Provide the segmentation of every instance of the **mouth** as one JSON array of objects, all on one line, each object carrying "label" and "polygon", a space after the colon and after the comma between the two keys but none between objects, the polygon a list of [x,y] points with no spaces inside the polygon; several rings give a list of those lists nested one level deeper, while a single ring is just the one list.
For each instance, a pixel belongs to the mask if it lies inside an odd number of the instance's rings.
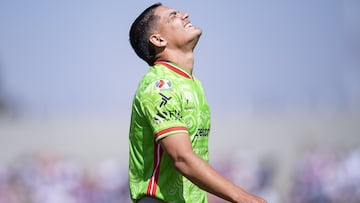
[{"label": "mouth", "polygon": [[185,28],[195,27],[192,25],[194,24],[192,24],[189,22],[185,24]]}]

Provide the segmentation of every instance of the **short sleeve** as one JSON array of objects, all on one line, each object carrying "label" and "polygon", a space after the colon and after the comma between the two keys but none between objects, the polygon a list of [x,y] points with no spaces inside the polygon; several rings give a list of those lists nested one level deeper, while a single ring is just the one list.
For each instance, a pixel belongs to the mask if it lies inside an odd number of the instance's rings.
[{"label": "short sleeve", "polygon": [[153,131],[155,141],[158,141],[163,138],[177,133],[187,133],[187,128],[185,124],[183,119],[182,104],[182,99],[180,90],[176,88],[171,80],[165,79],[159,79],[159,80],[152,82],[146,89],[142,97],[142,102],[144,114],[146,118],[149,122]]}]

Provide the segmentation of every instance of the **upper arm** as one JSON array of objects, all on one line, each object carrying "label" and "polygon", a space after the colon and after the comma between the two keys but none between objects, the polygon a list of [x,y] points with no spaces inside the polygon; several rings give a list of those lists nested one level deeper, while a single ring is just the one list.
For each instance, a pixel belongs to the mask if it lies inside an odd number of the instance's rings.
[{"label": "upper arm", "polygon": [[141,100],[143,113],[152,129],[153,134],[155,141],[159,143],[164,151],[168,154],[171,159],[175,162],[179,160],[184,160],[185,157],[192,157],[188,155],[194,154],[188,130],[187,125],[183,118],[182,99],[182,92],[175,88],[176,87],[175,82],[168,79],[160,79],[149,84],[143,94]]},{"label": "upper arm", "polygon": [[183,160],[194,154],[192,147],[191,141],[189,135],[185,133],[179,133],[164,138],[160,140],[159,139],[159,143],[163,149],[170,157],[174,162],[181,161],[185,161]]}]

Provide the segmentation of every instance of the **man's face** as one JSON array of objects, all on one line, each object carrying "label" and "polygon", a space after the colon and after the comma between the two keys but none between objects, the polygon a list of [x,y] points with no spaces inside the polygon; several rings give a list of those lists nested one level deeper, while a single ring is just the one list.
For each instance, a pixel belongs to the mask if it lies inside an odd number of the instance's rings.
[{"label": "man's face", "polygon": [[195,46],[198,40],[201,35],[202,31],[201,29],[196,27],[190,23],[189,16],[187,13],[183,13],[173,9],[163,6],[159,6],[155,11],[155,15],[161,16],[158,22],[159,27],[159,31],[162,37],[168,42],[167,47],[173,47],[180,48],[191,43]]}]

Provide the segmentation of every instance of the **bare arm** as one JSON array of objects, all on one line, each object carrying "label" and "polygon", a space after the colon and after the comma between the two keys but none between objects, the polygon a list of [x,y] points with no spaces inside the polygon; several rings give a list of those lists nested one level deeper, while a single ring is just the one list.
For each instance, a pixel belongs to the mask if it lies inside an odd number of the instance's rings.
[{"label": "bare arm", "polygon": [[202,189],[219,197],[231,202],[252,203],[266,203],[266,201],[258,197],[247,192],[230,181],[225,178],[214,169],[202,159],[193,152],[191,142],[189,136],[186,134],[178,134],[170,136],[160,140],[161,147],[166,151],[173,161],[175,167],[178,171],[192,182]]}]

